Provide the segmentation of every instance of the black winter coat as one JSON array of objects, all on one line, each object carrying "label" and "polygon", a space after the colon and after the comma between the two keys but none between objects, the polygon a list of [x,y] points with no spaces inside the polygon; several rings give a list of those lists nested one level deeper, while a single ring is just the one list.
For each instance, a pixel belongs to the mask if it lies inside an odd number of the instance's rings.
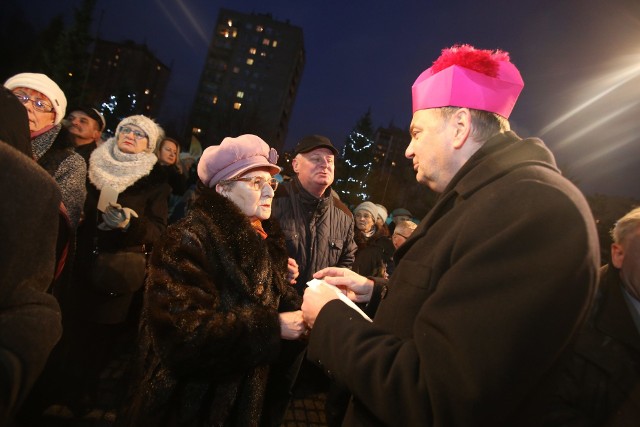
[{"label": "black winter coat", "polygon": [[0,216],[0,227],[2,234],[0,241],[0,275],[0,425],[7,425],[17,407],[21,404],[43,370],[49,354],[61,336],[62,330],[60,310],[55,298],[45,292],[53,278],[55,267],[55,252],[59,217],[58,212],[61,196],[56,183],[35,161],[6,144],[0,141],[0,197],[2,201],[2,212]]},{"label": "black winter coat", "polygon": [[254,426],[259,424],[270,362],[276,360],[280,347],[280,329],[278,311],[298,310],[301,302],[295,291],[286,283],[287,257],[283,236],[274,224],[264,220],[263,225],[269,235],[266,240],[259,236],[246,217],[233,202],[210,190],[198,198],[186,217],[169,227],[152,254],[146,287],[141,325],[141,341],[137,380],[129,406],[121,417],[121,425],[141,426]]},{"label": "black winter coat", "polygon": [[632,313],[623,293],[623,286],[618,269],[605,265],[601,270],[601,279],[597,298],[588,321],[584,326],[578,336],[573,350],[563,366],[562,374],[558,382],[553,404],[545,412],[549,417],[547,425],[560,426],[622,426],[635,427],[640,425],[640,334],[633,319]]},{"label": "black winter coat", "polygon": [[78,229],[78,246],[75,267],[76,282],[75,289],[79,294],[79,309],[85,317],[93,321],[106,324],[119,323],[126,317],[131,301],[131,295],[115,297],[96,292],[90,285],[90,276],[96,243],[99,252],[142,251],[142,246],[147,251],[151,250],[166,228],[168,212],[168,197],[171,190],[166,180],[166,175],[157,163],[148,175],[140,179],[120,193],[117,201],[121,206],[133,209],[139,215],[138,219],[132,216],[128,230],[124,231],[118,229],[106,231],[98,229],[97,225],[103,221],[97,208],[100,192],[92,183],[88,183],[87,200],[85,207],[85,220]]},{"label": "black winter coat", "polygon": [[396,266],[371,325],[340,301],[330,301],[319,313],[310,336],[307,356],[352,391],[353,397],[344,422],[349,426],[520,426],[532,424],[540,413],[539,398],[548,392],[545,381],[584,319],[594,297],[599,265],[599,245],[593,217],[583,196],[556,168],[551,154],[538,139],[521,140],[512,131],[493,137],[465,163],[411,236],[395,253]]},{"label": "black winter coat", "polygon": [[320,199],[315,198],[303,188],[298,179],[295,177],[290,181],[282,183],[278,188],[273,201],[272,212],[272,217],[278,221],[285,235],[289,256],[296,260],[299,267],[299,274],[295,288],[302,295],[308,281],[312,279],[312,274],[323,268],[332,266],[350,268],[354,260],[357,247],[354,241],[354,222],[352,213],[338,198],[334,196],[329,187]]},{"label": "black winter coat", "polygon": [[388,236],[384,235],[381,229],[377,229],[373,236],[367,238],[360,230],[355,230],[355,240],[358,246],[354,262],[351,269],[362,276],[387,277],[386,274],[391,274],[393,270],[393,256],[395,249],[391,240]]}]

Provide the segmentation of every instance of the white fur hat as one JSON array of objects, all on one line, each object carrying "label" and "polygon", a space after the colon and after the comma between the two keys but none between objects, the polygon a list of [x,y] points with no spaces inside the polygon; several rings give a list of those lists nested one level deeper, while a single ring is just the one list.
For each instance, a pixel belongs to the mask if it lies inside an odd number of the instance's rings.
[{"label": "white fur hat", "polygon": [[21,73],[9,78],[3,85],[10,90],[21,87],[37,90],[46,96],[51,102],[53,106],[55,114],[54,124],[58,124],[65,117],[67,102],[64,93],[58,85],[45,74],[37,73]]},{"label": "white fur hat", "polygon": [[153,152],[159,140],[164,134],[163,129],[151,119],[143,115],[134,115],[125,118],[119,123],[116,129],[116,140],[119,135],[121,127],[127,125],[133,125],[138,127],[146,133],[148,137],[148,151]]}]

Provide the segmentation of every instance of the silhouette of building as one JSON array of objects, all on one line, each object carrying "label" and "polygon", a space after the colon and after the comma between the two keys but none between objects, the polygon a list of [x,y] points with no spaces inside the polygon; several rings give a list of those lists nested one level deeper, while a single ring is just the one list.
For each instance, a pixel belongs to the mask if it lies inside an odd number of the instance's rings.
[{"label": "silhouette of building", "polygon": [[219,144],[224,137],[250,133],[258,135],[279,151],[283,148],[294,103],[304,66],[305,56],[302,29],[285,22],[274,20],[270,14],[246,14],[220,8],[218,18],[196,94],[191,116],[192,130],[202,142],[203,146]]},{"label": "silhouette of building", "polygon": [[127,103],[127,111],[123,111],[123,115],[136,114],[143,114],[154,118],[158,115],[169,80],[171,72],[170,68],[164,64],[143,44],[137,44],[132,41],[120,43],[97,39],[91,61],[91,66],[87,79],[87,84],[83,86],[85,103],[97,105],[107,102],[113,97],[117,97],[120,103]]}]

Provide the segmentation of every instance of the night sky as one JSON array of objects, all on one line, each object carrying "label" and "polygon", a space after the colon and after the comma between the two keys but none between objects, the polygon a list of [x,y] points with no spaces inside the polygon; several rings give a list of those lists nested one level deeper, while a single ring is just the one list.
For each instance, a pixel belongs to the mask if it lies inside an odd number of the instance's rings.
[{"label": "night sky", "polygon": [[[437,58],[441,49],[457,43],[469,43],[479,48],[507,50],[523,76],[525,87],[511,117],[512,127],[521,136],[540,136],[552,150],[565,174],[574,179],[586,194],[599,193],[640,198],[640,0],[506,0],[486,1],[418,0],[402,1],[327,0],[229,1],[185,0],[97,0],[93,34],[108,40],[144,42],[159,59],[172,68],[171,80],[159,120],[168,117],[187,119],[219,8],[223,7],[241,12],[271,13],[276,20],[287,21],[304,29],[306,64],[291,120],[286,148],[291,148],[299,137],[312,133],[325,134],[340,147],[358,119],[370,108],[376,126],[396,125],[407,129],[411,116],[410,87],[417,76]],[[42,29],[53,16],[63,12],[71,18],[73,8],[80,0],[35,0],[21,3],[28,7],[31,21]]]}]

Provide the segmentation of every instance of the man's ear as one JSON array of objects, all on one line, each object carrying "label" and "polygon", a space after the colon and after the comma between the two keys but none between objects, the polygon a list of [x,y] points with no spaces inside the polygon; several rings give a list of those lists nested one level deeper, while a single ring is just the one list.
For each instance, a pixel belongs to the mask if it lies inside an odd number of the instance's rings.
[{"label": "man's ear", "polygon": [[468,108],[459,108],[452,116],[450,119],[450,124],[454,127],[453,146],[455,149],[459,149],[463,147],[469,136],[471,129],[471,114]]},{"label": "man's ear", "polygon": [[222,185],[218,184],[216,184],[215,189],[216,192],[221,195],[224,196],[224,189]]},{"label": "man's ear", "polygon": [[624,257],[624,249],[622,245],[615,243],[614,242],[611,246],[611,258],[613,266],[619,269],[621,268],[623,263]]},{"label": "man's ear", "polygon": [[296,155],[292,160],[292,167],[295,173],[298,173],[299,166],[299,162]]}]

